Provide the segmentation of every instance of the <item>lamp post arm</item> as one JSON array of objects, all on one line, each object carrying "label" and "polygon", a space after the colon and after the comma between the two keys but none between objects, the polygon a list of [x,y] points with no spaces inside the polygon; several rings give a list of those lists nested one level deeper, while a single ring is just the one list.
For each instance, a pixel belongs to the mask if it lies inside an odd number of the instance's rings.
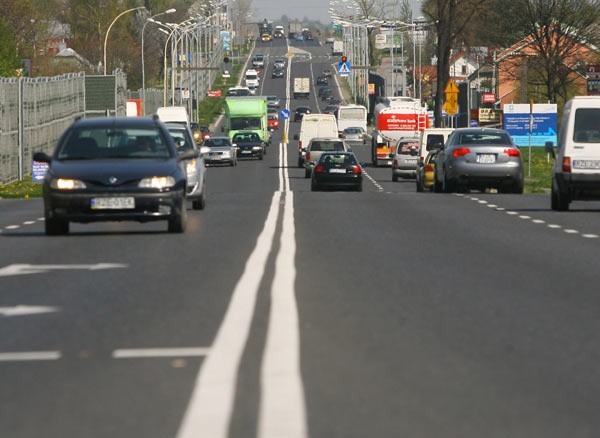
[{"label": "lamp post arm", "polygon": [[126,10],[121,13],[113,20],[109,26],[105,36],[104,45],[103,55],[104,69],[104,75],[107,75],[107,46],[108,36],[111,29],[115,23],[120,17],[129,12],[135,11],[136,10],[145,9],[144,5],[139,7],[133,8]]}]

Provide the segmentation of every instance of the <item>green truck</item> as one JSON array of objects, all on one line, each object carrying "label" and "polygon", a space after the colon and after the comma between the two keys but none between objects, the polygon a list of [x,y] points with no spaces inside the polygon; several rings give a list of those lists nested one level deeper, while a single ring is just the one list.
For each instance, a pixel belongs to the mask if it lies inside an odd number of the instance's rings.
[{"label": "green truck", "polygon": [[224,130],[231,140],[237,132],[244,131],[251,131],[257,133],[265,144],[270,144],[270,133],[268,128],[267,105],[267,100],[265,96],[230,96],[225,99],[225,119]]}]

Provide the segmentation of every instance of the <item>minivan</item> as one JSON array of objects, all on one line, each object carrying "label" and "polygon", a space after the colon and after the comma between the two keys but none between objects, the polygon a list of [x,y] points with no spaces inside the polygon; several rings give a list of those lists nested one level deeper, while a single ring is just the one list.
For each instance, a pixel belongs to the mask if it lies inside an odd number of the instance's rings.
[{"label": "minivan", "polygon": [[338,138],[338,129],[335,115],[331,114],[323,114],[317,113],[315,114],[305,114],[302,118],[299,136],[295,134],[294,139],[298,141],[298,167],[304,167],[304,162],[305,152],[302,148],[306,148],[311,139],[317,137],[321,137]]},{"label": "minivan", "polygon": [[454,128],[427,128],[422,131],[420,138],[419,151],[418,158],[420,163],[423,163],[424,159],[430,151],[442,148],[448,137],[454,130]]},{"label": "minivan", "polygon": [[[565,105],[559,130],[558,145],[554,164],[552,170],[551,209],[559,211],[567,211],[572,200],[600,200],[600,96],[578,96],[568,101]],[[549,152],[555,152],[549,144],[550,148]]]}]

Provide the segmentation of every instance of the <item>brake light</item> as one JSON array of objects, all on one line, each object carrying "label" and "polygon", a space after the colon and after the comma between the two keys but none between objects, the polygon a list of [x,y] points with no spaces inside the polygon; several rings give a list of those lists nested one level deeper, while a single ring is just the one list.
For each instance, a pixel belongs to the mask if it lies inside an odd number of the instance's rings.
[{"label": "brake light", "polygon": [[470,153],[471,152],[469,148],[463,147],[453,150],[452,155],[454,158],[464,156]]},{"label": "brake light", "polygon": [[504,150],[504,153],[508,155],[510,157],[520,157],[521,155],[519,150],[515,148],[508,148]]},{"label": "brake light", "polygon": [[299,149],[303,148],[302,147],[302,142],[300,139],[299,144]]},{"label": "brake light", "polygon": [[570,157],[566,157],[566,155],[563,159],[562,167],[562,171],[566,173],[571,173],[571,161]]},{"label": "brake light", "polygon": [[310,152],[306,152],[305,157],[307,161],[310,161]]},{"label": "brake light", "polygon": [[324,173],[325,171],[324,166],[320,164],[319,164],[314,168],[313,172],[318,173]]},{"label": "brake light", "polygon": [[434,170],[433,166],[428,164],[424,166],[424,171],[427,172],[433,172]]},{"label": "brake light", "polygon": [[362,171],[361,167],[357,165],[353,165],[352,168],[352,173],[355,174],[361,174],[362,172]]},{"label": "brake light", "polygon": [[394,159],[393,163],[393,167],[394,169],[398,167],[398,164],[396,159]]}]

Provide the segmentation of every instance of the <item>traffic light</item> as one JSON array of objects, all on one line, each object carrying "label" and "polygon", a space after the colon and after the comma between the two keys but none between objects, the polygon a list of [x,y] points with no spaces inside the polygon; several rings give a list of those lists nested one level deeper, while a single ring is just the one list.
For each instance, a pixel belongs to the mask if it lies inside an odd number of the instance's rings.
[{"label": "traffic light", "polygon": [[341,62],[344,63],[348,62],[347,61],[347,57],[346,56],[342,56],[341,58]]},{"label": "traffic light", "polygon": [[224,63],[229,63],[229,61],[230,61],[228,56],[225,56],[223,60]]}]

